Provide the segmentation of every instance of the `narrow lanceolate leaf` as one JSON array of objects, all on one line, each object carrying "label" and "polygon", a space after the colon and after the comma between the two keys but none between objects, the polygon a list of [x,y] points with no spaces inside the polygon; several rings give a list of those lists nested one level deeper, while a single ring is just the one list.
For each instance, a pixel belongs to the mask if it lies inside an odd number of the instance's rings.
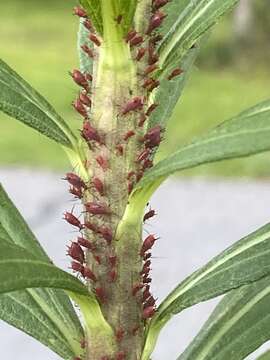
[{"label": "narrow lanceolate leaf", "polygon": [[[148,336],[145,351],[147,354],[152,349],[160,330],[171,317],[186,308],[203,301],[210,299],[234,289],[259,279],[270,274],[270,224],[268,224],[237,242],[216,257],[177,286],[158,307],[157,311],[150,324]],[[142,358],[147,360],[147,357]]]},{"label": "narrow lanceolate leaf", "polygon": [[35,90],[13,70],[2,60],[0,58],[0,110],[12,117],[31,127],[44,135],[65,146],[72,148],[72,144],[76,141],[75,136],[64,120],[60,117],[49,103]]},{"label": "narrow lanceolate leaf", "polygon": [[[67,295],[62,290],[52,289],[28,289],[0,295],[0,318],[10,324],[22,330],[50,348],[65,359],[72,359],[80,353],[79,341],[83,336],[83,330],[79,320]],[[50,260],[31,231],[19,212],[11,201],[1,185],[0,186],[0,238],[12,244],[16,244],[25,249],[41,260],[50,264]],[[0,248],[1,252],[1,241]]]},{"label": "narrow lanceolate leaf", "polygon": [[199,138],[189,145],[182,147],[173,154],[156,164],[152,169],[148,171],[139,184],[138,187],[154,182],[158,179],[164,178],[177,171],[194,167],[203,164],[228,159],[242,157],[270,150],[270,100],[267,100],[233,118],[221,124],[207,134]]},{"label": "narrow lanceolate leaf", "polygon": [[[222,360],[227,359],[242,360],[257,349],[263,344],[270,339],[270,314],[269,310],[270,294],[270,278],[266,277],[250,285],[245,286],[228,294],[218,305],[208,320],[199,333],[180,357],[177,360]],[[264,360],[269,360],[269,353],[257,359]]]},{"label": "narrow lanceolate leaf", "polygon": [[101,7],[101,0],[78,0],[81,2],[80,3],[86,11],[94,26],[98,33],[102,35],[103,33],[103,25]]},{"label": "narrow lanceolate leaf", "polygon": [[118,14],[116,16],[116,22],[118,19],[119,25],[121,25],[122,26],[124,34],[128,32],[131,27],[132,21],[134,17],[135,12],[137,3],[138,3],[138,0],[119,0]]},{"label": "narrow lanceolate leaf", "polygon": [[237,0],[203,0],[183,1],[173,0],[167,5],[166,10],[168,17],[163,27],[168,31],[159,48],[160,58],[160,64],[165,67],[176,59],[182,58],[189,48],[195,44],[197,40],[225,14],[239,1]]}]

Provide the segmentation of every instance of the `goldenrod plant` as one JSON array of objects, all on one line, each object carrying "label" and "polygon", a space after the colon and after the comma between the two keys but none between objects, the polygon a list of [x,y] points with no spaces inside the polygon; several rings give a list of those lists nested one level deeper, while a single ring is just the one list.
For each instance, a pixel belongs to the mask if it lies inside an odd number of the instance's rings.
[{"label": "goldenrod plant", "polygon": [[[179,284],[161,303],[157,303],[151,288],[151,251],[157,241],[163,241],[154,232],[143,238],[143,225],[157,214],[148,204],[153,194],[168,177],[176,172],[210,162],[246,156],[270,150],[270,100],[265,101],[241,113],[159,161],[155,158],[160,144],[166,136],[166,128],[174,108],[180,97],[201,45],[207,38],[207,34],[220,18],[232,9],[238,0],[81,0],[73,10],[79,21],[78,44],[80,68],[71,70],[70,77],[78,86],[77,96],[73,104],[80,131],[74,132],[67,123],[44,98],[2,60],[0,64],[0,109],[58,143],[65,151],[71,163],[70,170],[64,177],[63,185],[80,206],[67,209],[63,217],[76,232],[67,249],[72,273],[63,271],[54,265],[2,187],[0,193],[0,318],[30,335],[47,346],[65,360],[149,360],[162,329],[172,317],[191,306],[228,292],[194,340],[177,360],[237,360],[244,359],[270,338],[270,225],[266,225],[234,244]],[[81,316],[74,311],[74,305],[78,306]]]}]

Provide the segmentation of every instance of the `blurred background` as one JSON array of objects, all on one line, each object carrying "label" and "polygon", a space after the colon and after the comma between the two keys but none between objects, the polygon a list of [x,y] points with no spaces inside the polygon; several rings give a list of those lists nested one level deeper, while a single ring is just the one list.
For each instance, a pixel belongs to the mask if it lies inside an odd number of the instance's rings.
[{"label": "blurred background", "polygon": [[[145,228],[149,232],[155,232],[161,239],[154,248],[153,289],[158,301],[181,280],[222,250],[243,236],[269,221],[270,209],[270,155],[266,153],[245,159],[224,162],[200,167],[191,171],[182,172],[180,177],[166,182],[152,199],[151,205],[159,215]],[[215,27],[202,50],[184,93],[176,109],[168,130],[168,134],[158,156],[162,157],[214,125],[269,97],[270,61],[270,0],[241,0],[238,7]],[[62,116],[69,121],[76,130],[79,126],[79,117],[72,111],[71,104],[77,91],[67,72],[78,66],[76,51],[77,20],[72,14],[73,0],[10,0],[0,2],[0,57],[9,64],[48,99]],[[76,235],[62,220],[63,211],[71,209],[73,205],[61,178],[70,167],[61,149],[52,142],[18,122],[0,113],[0,180],[49,254],[60,267],[67,269],[66,245]],[[162,334],[152,360],[175,359],[195,335],[215,305],[216,299],[189,309],[173,320]],[[6,359],[28,360],[33,357],[42,360],[60,360],[56,355],[27,336],[0,321],[0,335],[1,356]],[[256,360],[256,354],[251,354],[248,360]]]},{"label": "blurred background", "polygon": [[[169,128],[168,136],[160,152],[162,157],[194,136],[243,109],[269,97],[270,23],[270,2],[266,0],[242,0],[236,10],[224,19],[214,28],[208,42],[204,46],[183,96],[178,105]],[[78,126],[78,119],[70,105],[76,93],[76,89],[67,72],[77,66],[76,39],[77,19],[73,16],[71,11],[74,1],[70,0],[12,0],[0,2],[0,56],[45,96],[66,119],[72,123],[74,127]],[[67,167],[65,156],[55,144],[15,121],[0,114],[0,165],[15,166],[19,165],[55,169]],[[203,166],[186,174],[210,174],[226,176],[268,176],[269,156],[264,154],[247,160],[225,162],[217,165]],[[173,133],[173,140],[169,135]]]}]

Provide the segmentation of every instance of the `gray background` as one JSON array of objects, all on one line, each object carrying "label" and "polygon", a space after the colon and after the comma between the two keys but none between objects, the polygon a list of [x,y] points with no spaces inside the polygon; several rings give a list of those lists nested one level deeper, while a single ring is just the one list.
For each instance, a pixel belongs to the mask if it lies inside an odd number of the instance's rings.
[{"label": "gray background", "polygon": [[[270,215],[270,182],[241,180],[235,181],[207,180],[193,179],[172,180],[167,182],[160,188],[151,201],[151,206],[158,212],[158,216],[145,227],[146,232],[154,232],[161,238],[156,244],[154,251],[153,270],[153,289],[155,296],[161,299],[181,280],[208,260],[235,241],[269,221]],[[49,254],[55,261],[57,265],[66,269],[69,261],[65,255],[65,246],[74,235],[70,227],[62,219],[62,215],[65,210],[71,209],[74,203],[71,202],[60,174],[41,172],[33,172],[26,170],[10,170],[0,169],[0,180],[30,225]],[[153,360],[173,360],[185,347],[199,329],[215,305],[216,299],[196,306],[175,317],[161,334],[159,343],[153,356]],[[26,335],[0,321],[0,335],[1,359],[9,360],[13,359],[20,360],[38,359],[43,360],[55,360],[60,359],[46,348]],[[253,354],[248,358],[253,360],[257,357]]]}]

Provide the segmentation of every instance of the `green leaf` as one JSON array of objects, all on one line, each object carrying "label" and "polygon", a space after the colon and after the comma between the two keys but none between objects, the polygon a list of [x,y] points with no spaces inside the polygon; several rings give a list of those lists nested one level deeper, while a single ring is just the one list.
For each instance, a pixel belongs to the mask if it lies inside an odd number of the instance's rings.
[{"label": "green leaf", "polygon": [[103,33],[103,24],[101,8],[101,0],[79,0],[82,6],[86,11],[94,26],[98,33],[102,35]]},{"label": "green leaf", "polygon": [[[270,224],[268,224],[237,242],[214,258],[207,264],[198,270],[186,279],[172,291],[160,305],[150,324],[144,352],[149,355],[151,352],[161,329],[172,316],[180,312],[186,308],[203,301],[210,299],[251,282],[255,281],[269,274],[270,272]],[[147,356],[142,359],[148,359]]]},{"label": "green leaf", "polygon": [[176,152],[165,159],[159,162],[145,174],[145,175],[137,187],[141,187],[154,182],[163,180],[174,172],[190,168],[203,164],[223,160],[247,156],[261,152],[270,150],[270,99],[253,107],[230,120],[221,124],[207,134],[198,138],[194,142],[189,145],[182,147]]},{"label": "green leaf", "polygon": [[76,141],[75,136],[64,120],[60,117],[49,103],[36,91],[1,59],[0,60],[0,110],[12,117],[22,122],[55,141],[67,147],[72,148]]},{"label": "green leaf", "polygon": [[[270,314],[269,310],[270,294],[270,278],[266,277],[261,280],[230,293],[220,302],[208,320],[199,333],[180,357],[177,360],[222,360],[226,359],[241,360],[246,358],[246,356],[258,349],[261,345],[270,339]],[[269,359],[269,351],[268,354],[258,359]]]},{"label": "green leaf", "polygon": [[[22,291],[18,291],[13,293],[0,295],[0,318],[10,324],[22,330],[47,346],[64,358],[72,359],[80,353],[79,340],[83,338],[83,329],[67,295],[62,290],[52,289],[27,289]],[[16,244],[24,248],[43,261],[51,264],[50,260],[46,254],[22,217],[0,184],[0,238],[12,244]]]},{"label": "green leaf", "polygon": [[208,29],[210,28],[238,2],[238,0],[192,0],[194,1],[185,0],[181,1],[177,0],[173,0],[167,5],[166,10],[168,16],[164,23],[163,31],[165,36],[159,48],[161,66],[165,68],[176,59],[181,59],[185,54]]},{"label": "green leaf", "polygon": [[263,354],[257,358],[255,359],[258,360],[270,360],[270,350],[267,351]]},{"label": "green leaf", "polygon": [[121,25],[123,29],[124,35],[130,30],[134,16],[138,0],[119,0],[119,5],[118,10],[119,14],[117,15],[122,15],[122,18]]},{"label": "green leaf", "polygon": [[93,43],[88,39],[89,32],[85,27],[83,24],[83,20],[81,20],[79,25],[78,40],[78,49],[80,64],[80,70],[84,73],[92,73],[93,67],[93,59],[86,54],[86,52],[81,49],[82,44],[83,45],[87,45],[91,50],[95,51],[94,48]]}]

